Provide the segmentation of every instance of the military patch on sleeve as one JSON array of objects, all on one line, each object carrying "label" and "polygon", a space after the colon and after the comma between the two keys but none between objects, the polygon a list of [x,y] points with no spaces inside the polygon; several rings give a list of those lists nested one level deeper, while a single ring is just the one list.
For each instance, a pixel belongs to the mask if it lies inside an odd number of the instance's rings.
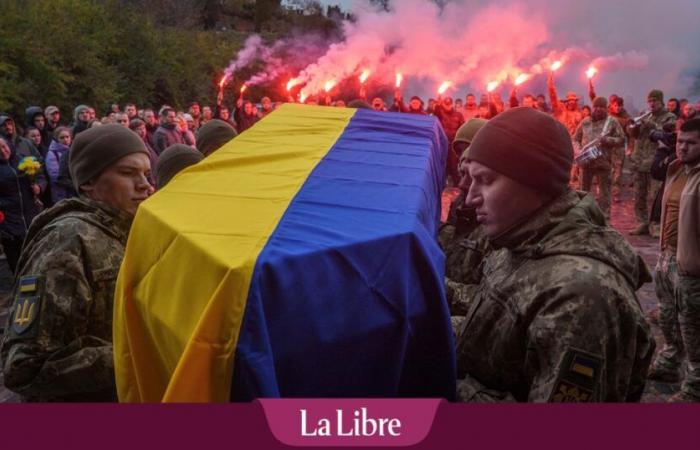
[{"label": "military patch on sleeve", "polygon": [[29,335],[28,331],[33,329],[40,312],[44,288],[44,278],[39,276],[22,276],[19,281],[13,307],[11,323],[11,329],[14,334],[18,335]]},{"label": "military patch on sleeve", "polygon": [[551,393],[549,400],[551,402],[587,402],[592,401],[600,380],[603,363],[602,358],[576,349],[569,349],[565,355],[558,370],[557,380]]}]

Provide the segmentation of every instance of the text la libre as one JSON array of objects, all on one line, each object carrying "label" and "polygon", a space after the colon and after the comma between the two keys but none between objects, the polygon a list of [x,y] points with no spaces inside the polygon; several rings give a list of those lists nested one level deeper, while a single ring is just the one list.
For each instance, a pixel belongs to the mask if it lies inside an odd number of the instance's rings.
[{"label": "text la libre", "polygon": [[300,409],[301,419],[301,436],[341,436],[354,437],[388,436],[397,437],[401,435],[401,421],[396,418],[372,418],[367,416],[367,408],[363,407],[353,412],[353,418],[349,420],[344,420],[343,410],[337,408],[336,413],[335,424],[330,418],[319,418],[315,426],[310,430],[307,423],[307,409]]}]

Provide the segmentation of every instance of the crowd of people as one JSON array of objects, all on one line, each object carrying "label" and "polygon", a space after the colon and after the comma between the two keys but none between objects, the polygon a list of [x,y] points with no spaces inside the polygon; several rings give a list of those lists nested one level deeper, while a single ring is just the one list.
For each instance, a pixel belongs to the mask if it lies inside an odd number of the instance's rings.
[{"label": "crowd of people", "polygon": [[[469,401],[639,401],[647,378],[685,382],[675,401],[700,400],[700,120],[687,100],[668,100],[659,89],[648,93],[648,112],[632,119],[619,96],[599,97],[590,85],[588,110],[573,91],[560,99],[550,76],[548,104],[544,95],[511,93],[507,105],[498,93],[454,99],[442,96],[425,102],[415,95],[406,105],[399,90],[389,107],[382,98],[344,100],[320,99],[321,104],[436,116],[449,140],[448,178],[461,192],[438,236],[446,256],[446,290],[456,336],[460,399]],[[203,160],[277,107],[267,96],[258,105],[239,98],[232,116],[221,95],[215,108],[192,103],[186,113],[166,105],[157,110],[115,105],[100,119],[89,105],[76,106],[70,125],[65,123],[57,106],[27,108],[23,132],[11,116],[0,113],[0,233],[7,262],[16,277],[12,309],[0,349],[7,387],[34,401],[115,400],[111,320],[112,291],[137,206],[184,168]],[[625,239],[608,225],[614,196],[625,186],[625,166],[632,170],[637,227],[632,234],[658,234],[661,250],[655,277],[665,344],[653,363],[655,343],[635,293],[650,277],[650,272]]]}]

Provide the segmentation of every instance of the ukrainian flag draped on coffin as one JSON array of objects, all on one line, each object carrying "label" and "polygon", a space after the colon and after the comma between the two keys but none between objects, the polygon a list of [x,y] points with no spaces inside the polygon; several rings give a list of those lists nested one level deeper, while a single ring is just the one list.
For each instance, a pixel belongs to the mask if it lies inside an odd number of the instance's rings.
[{"label": "ukrainian flag draped on coffin", "polygon": [[454,397],[455,381],[454,349],[449,314],[443,291],[444,259],[436,240],[447,145],[442,129],[433,117],[286,104],[199,164],[184,171],[140,207],[132,228],[115,293],[114,334],[115,368],[120,402],[217,402],[268,397]]}]

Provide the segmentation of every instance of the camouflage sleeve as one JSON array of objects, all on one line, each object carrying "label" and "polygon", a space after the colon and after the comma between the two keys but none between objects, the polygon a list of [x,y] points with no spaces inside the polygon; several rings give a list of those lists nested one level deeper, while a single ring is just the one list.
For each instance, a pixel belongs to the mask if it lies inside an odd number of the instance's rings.
[{"label": "camouflage sleeve", "polygon": [[[112,343],[91,334],[91,329],[98,325],[89,321],[89,313],[95,306],[82,252],[82,243],[79,229],[67,230],[53,229],[32,250],[32,257],[19,273],[14,302],[9,318],[8,328],[0,350],[4,369],[5,383],[8,388],[26,397],[42,400],[68,398],[115,391]],[[65,235],[72,232],[71,238]],[[27,283],[31,288],[25,289]]]},{"label": "camouflage sleeve", "polygon": [[451,315],[466,315],[472,301],[475,297],[478,291],[478,285],[474,284],[467,284],[461,283],[445,278],[446,295]]},{"label": "camouflage sleeve", "polygon": [[612,124],[612,128],[609,133],[608,136],[612,146],[617,147],[624,145],[625,141],[625,136],[624,132],[622,128],[617,120],[613,119],[611,122]]},{"label": "camouflage sleeve", "polygon": [[[650,359],[649,348],[641,348],[638,344],[640,334],[638,324],[634,318],[636,313],[625,296],[633,295],[628,289],[623,293],[615,283],[626,283],[618,276],[610,274],[603,278],[592,280],[584,276],[552,287],[542,295],[551,297],[542,300],[542,306],[527,330],[526,373],[531,381],[528,402],[563,402],[624,401],[630,399],[630,388],[639,389],[637,380],[646,376],[646,369],[640,374],[639,354],[644,355],[647,367]],[[566,263],[559,266],[567,270]],[[577,273],[572,266],[571,273]]]}]

